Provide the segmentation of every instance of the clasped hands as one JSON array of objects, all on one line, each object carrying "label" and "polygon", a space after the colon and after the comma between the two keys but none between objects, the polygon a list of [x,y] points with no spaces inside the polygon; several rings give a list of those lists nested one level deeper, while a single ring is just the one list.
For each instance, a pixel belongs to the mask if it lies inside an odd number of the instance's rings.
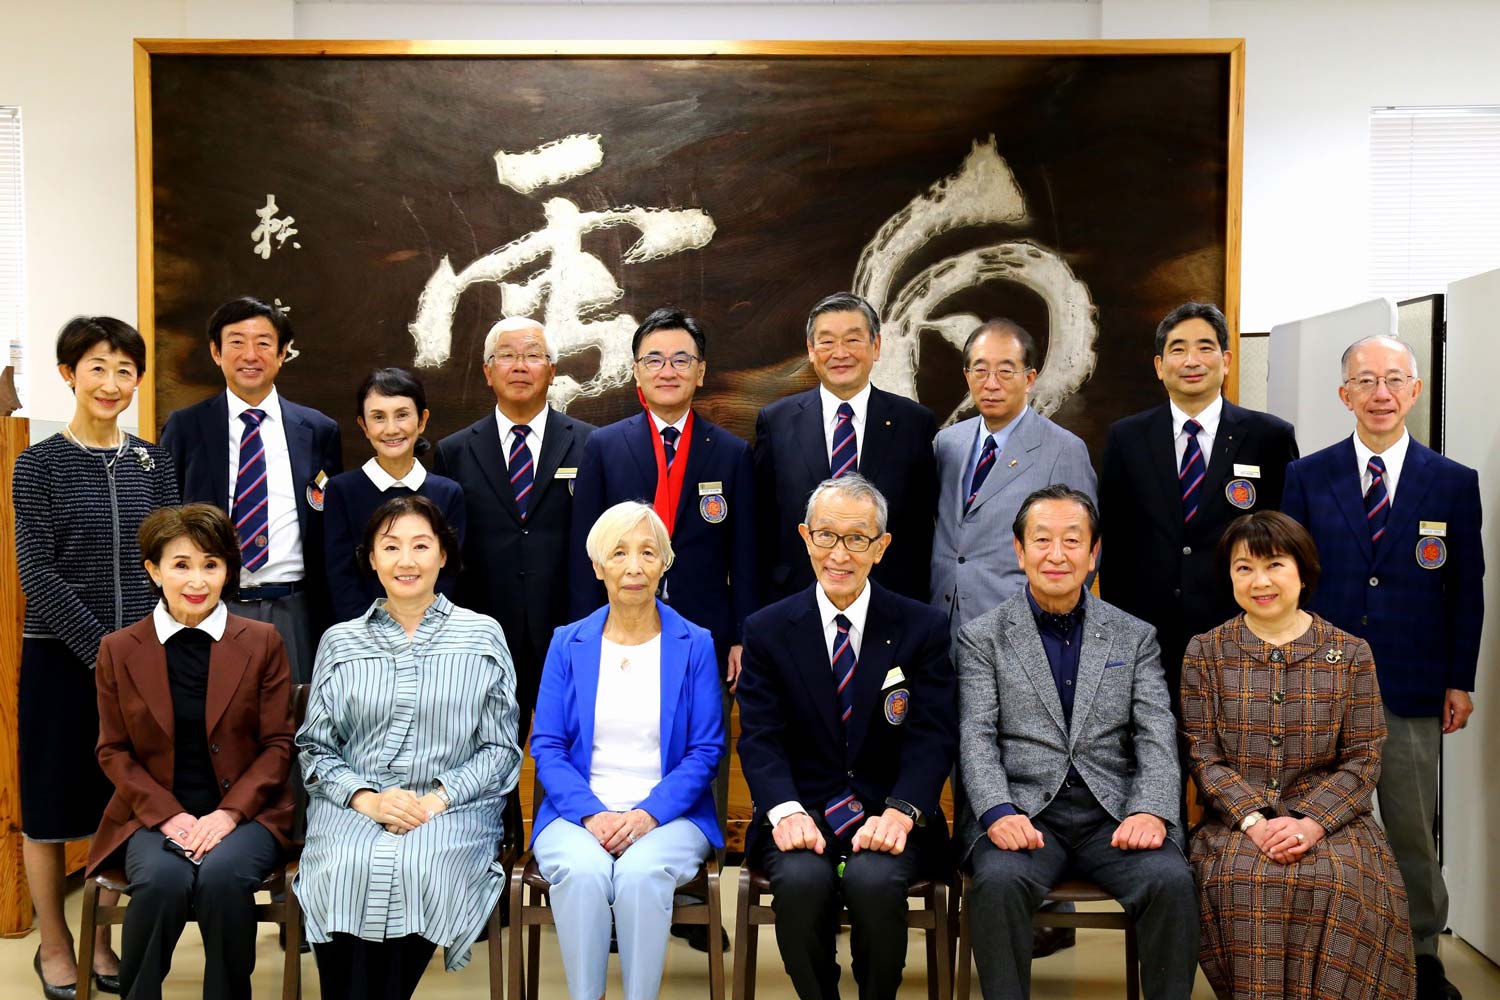
[{"label": "clasped hands", "polygon": [[1280,816],[1252,825],[1245,833],[1260,850],[1274,861],[1284,864],[1294,861],[1311,850],[1314,845],[1326,836],[1325,828],[1316,821],[1309,818],[1298,819],[1290,816]]},{"label": "clasped hands", "polygon": [[[852,841],[852,850],[857,853],[863,850],[882,852],[898,855],[903,852],[914,824],[911,818],[899,810],[887,808],[882,813],[869,817],[856,833]],[[822,855],[826,847],[826,840],[812,818],[806,812],[796,812],[782,818],[772,830],[775,845],[783,852],[806,849]]]},{"label": "clasped hands", "polygon": [[202,857],[220,843],[239,824],[233,814],[220,808],[200,818],[184,812],[174,815],[157,827],[158,832],[183,847],[195,861],[201,861]]},{"label": "clasped hands", "polygon": [[383,826],[389,832],[395,834],[405,834],[417,828],[442,812],[447,808],[442,799],[432,791],[419,796],[409,789],[392,788],[381,792],[365,789],[355,793],[350,802],[350,807]]},{"label": "clasped hands", "polygon": [[[1111,846],[1124,850],[1147,850],[1160,848],[1166,841],[1166,825],[1160,818],[1148,813],[1136,813],[1128,816],[1116,829],[1111,838]],[[987,836],[997,849],[1011,851],[1039,849],[1044,846],[1044,837],[1025,814],[1015,813],[996,820],[988,829]]]},{"label": "clasped hands", "polygon": [[593,814],[584,819],[583,825],[610,855],[618,857],[634,843],[659,824],[648,811],[637,808],[622,812],[605,811]]}]

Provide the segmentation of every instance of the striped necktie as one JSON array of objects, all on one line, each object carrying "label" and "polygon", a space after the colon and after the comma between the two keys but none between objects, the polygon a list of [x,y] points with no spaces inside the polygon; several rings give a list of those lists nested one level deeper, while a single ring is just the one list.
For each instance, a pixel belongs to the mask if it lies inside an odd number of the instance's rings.
[{"label": "striped necktie", "polygon": [[534,485],[534,460],[526,440],[530,430],[529,425],[513,425],[512,432],[514,436],[508,458],[508,472],[519,514],[523,521],[527,518],[529,497]]},{"label": "striped necktie", "polygon": [[1202,429],[1201,423],[1189,418],[1183,425],[1183,431],[1187,436],[1179,472],[1179,482],[1181,493],[1184,524],[1192,521],[1197,512],[1201,496],[1199,489],[1206,474],[1206,464],[1196,436]]},{"label": "striped necktie", "polygon": [[[842,613],[834,617],[836,631],[832,661],[832,667],[836,683],[841,724],[847,741],[847,726],[852,714],[854,691],[852,682],[858,666],[850,635],[851,623]],[[864,809],[851,790],[846,790],[829,802],[825,808],[825,816],[835,836],[841,835],[864,816]]]},{"label": "striped necktie", "polygon": [[267,465],[261,427],[266,414],[263,410],[252,408],[241,413],[240,418],[244,426],[239,446],[235,497],[231,509],[240,548],[242,568],[247,572],[254,572],[266,564],[269,554],[269,526]]},{"label": "striped necktie", "polygon": [[838,478],[850,471],[857,471],[858,456],[856,435],[853,423],[854,414],[851,406],[846,402],[840,404],[836,411],[838,419],[833,432],[831,456],[830,460],[831,474],[830,478]]},{"label": "striped necktie", "polygon": [[675,458],[675,446],[680,436],[680,432],[674,427],[666,426],[661,429],[661,435],[663,443],[665,466],[670,469]]},{"label": "striped necktie", "polygon": [[1385,533],[1390,510],[1389,496],[1385,483],[1386,466],[1381,456],[1375,455],[1370,458],[1367,464],[1367,468],[1371,475],[1371,483],[1364,495],[1364,505],[1368,524],[1370,528],[1372,544],[1378,544]]},{"label": "striped necktie", "polygon": [[996,447],[994,435],[987,436],[973,474],[967,498],[964,505],[965,514],[970,509],[988,476],[996,457]]}]

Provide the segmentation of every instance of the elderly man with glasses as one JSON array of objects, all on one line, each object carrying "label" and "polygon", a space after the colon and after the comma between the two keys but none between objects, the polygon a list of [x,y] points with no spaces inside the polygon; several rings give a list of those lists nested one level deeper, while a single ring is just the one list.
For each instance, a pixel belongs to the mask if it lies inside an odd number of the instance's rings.
[{"label": "elderly man with glasses", "polygon": [[1447,920],[1448,899],[1432,836],[1438,792],[1438,760],[1442,736],[1464,728],[1471,713],[1483,612],[1483,561],[1480,493],[1476,471],[1444,457],[1411,438],[1405,419],[1423,390],[1414,353],[1406,343],[1387,335],[1359,339],[1344,352],[1339,396],[1356,420],[1354,434],[1289,466],[1282,510],[1302,523],[1312,535],[1323,563],[1323,576],[1308,609],[1368,642],[1374,655],[1388,734],[1377,795],[1381,816],[1406,887],[1416,956],[1418,1000],[1447,1000],[1460,994],[1446,978],[1437,943]]}]

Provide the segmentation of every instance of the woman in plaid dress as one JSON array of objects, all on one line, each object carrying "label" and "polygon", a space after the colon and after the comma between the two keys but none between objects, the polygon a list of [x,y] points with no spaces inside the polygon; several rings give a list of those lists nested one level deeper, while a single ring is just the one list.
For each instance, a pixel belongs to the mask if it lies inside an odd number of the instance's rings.
[{"label": "woman in plaid dress", "polygon": [[1299,523],[1275,511],[1243,516],[1228,528],[1218,549],[1244,614],[1191,641],[1184,657],[1182,685],[1183,723],[1207,813],[1191,840],[1191,858],[1199,884],[1203,929],[1200,957],[1207,978],[1220,998],[1409,998],[1416,983],[1404,885],[1383,833],[1370,814],[1386,733],[1373,660],[1367,644],[1302,609],[1318,579],[1319,566],[1313,542]]}]

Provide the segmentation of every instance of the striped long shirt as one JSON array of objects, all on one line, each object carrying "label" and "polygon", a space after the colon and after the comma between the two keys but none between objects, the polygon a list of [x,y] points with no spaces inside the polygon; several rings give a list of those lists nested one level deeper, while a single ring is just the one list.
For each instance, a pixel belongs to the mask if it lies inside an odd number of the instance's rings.
[{"label": "striped long shirt", "polygon": [[[504,870],[497,862],[505,798],[515,787],[520,768],[513,664],[501,629],[493,619],[455,606],[438,594],[411,640],[378,600],[362,617],[331,627],[319,646],[306,719],[296,738],[309,799],[307,841],[294,888],[304,910],[308,939],[326,943],[334,932],[376,941],[415,934],[444,947],[450,972],[468,964],[470,948],[503,890]],[[453,805],[410,833],[395,835],[349,806],[356,791],[406,788],[423,795],[441,782]]]}]

